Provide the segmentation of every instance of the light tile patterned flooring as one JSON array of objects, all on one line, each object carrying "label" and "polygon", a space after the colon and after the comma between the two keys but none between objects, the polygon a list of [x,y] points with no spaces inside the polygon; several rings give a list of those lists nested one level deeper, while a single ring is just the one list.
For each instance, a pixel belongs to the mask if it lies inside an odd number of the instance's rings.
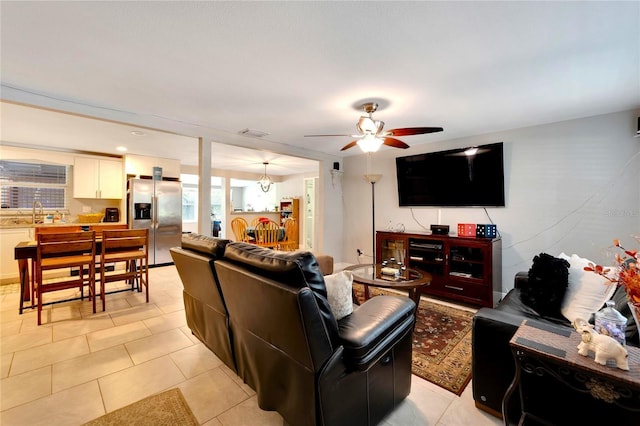
[{"label": "light tile patterned flooring", "polygon": [[[1,359],[0,380],[0,424],[4,426],[15,425],[78,425],[148,396],[173,387],[179,387],[200,424],[209,426],[262,425],[283,425],[283,418],[277,413],[258,409],[254,392],[192,335],[186,324],[182,301],[182,286],[174,265],[150,269],[150,304],[144,303],[144,293],[128,292],[107,295],[106,312],[102,312],[100,303],[96,314],[92,313],[90,301],[76,301],[50,305],[45,308],[42,326],[37,326],[36,310],[27,309],[23,315],[18,314],[18,284],[0,286]],[[469,384],[460,398],[413,375],[411,395],[381,423],[385,426],[438,425],[500,425],[499,420],[475,408]],[[46,294],[45,299],[60,296],[62,292]]]}]

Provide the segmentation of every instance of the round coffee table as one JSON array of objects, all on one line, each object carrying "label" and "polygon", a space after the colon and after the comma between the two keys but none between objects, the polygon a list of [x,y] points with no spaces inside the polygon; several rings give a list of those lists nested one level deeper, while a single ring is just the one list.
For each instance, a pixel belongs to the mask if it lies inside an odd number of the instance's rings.
[{"label": "round coffee table", "polygon": [[427,286],[431,283],[432,278],[430,274],[419,270],[408,268],[403,271],[398,277],[391,275],[385,275],[381,273],[382,266],[379,264],[356,264],[343,269],[353,273],[353,281],[364,286],[364,295],[366,300],[370,298],[369,286],[401,290],[407,290],[411,299],[415,302],[417,307],[419,305],[421,288]]}]

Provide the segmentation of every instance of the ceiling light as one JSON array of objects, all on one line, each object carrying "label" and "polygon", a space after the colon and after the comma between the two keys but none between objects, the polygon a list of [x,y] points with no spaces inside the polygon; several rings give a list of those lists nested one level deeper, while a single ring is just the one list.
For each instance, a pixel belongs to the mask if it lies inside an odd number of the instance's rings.
[{"label": "ceiling light", "polygon": [[267,193],[270,189],[271,185],[273,182],[269,176],[267,174],[267,168],[268,162],[263,162],[264,166],[264,176],[260,177],[257,183],[259,184],[262,191]]},{"label": "ceiling light", "polygon": [[465,155],[470,156],[472,156],[476,154],[478,150],[478,148],[476,147],[473,147],[469,148],[464,151]]},{"label": "ceiling light", "polygon": [[120,152],[126,152],[128,149],[126,147],[122,146],[118,146],[117,148],[116,146],[116,150]]},{"label": "ceiling light", "polygon": [[361,139],[357,143],[363,152],[377,152],[380,147],[383,143],[382,139],[375,137],[375,135],[367,134]]},{"label": "ceiling light", "polygon": [[144,132],[140,131],[135,130],[137,131],[131,131],[130,133],[135,136],[144,136],[148,135]]}]

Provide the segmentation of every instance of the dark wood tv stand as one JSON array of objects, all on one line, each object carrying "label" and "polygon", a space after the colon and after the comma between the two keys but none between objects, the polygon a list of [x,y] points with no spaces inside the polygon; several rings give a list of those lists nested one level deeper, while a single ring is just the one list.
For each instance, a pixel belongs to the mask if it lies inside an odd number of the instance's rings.
[{"label": "dark wood tv stand", "polygon": [[438,296],[479,306],[494,307],[494,299],[497,300],[502,290],[501,239],[449,236],[451,235],[437,235],[429,233],[396,232],[376,231],[376,264],[393,257],[411,268],[431,273],[432,281],[430,285],[422,289],[423,294]]}]

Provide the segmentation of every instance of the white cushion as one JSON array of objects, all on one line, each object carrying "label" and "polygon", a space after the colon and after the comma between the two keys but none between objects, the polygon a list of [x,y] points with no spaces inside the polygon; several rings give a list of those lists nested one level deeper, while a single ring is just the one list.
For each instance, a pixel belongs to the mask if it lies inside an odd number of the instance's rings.
[{"label": "white cushion", "polygon": [[327,291],[328,301],[331,309],[336,319],[339,320],[353,312],[352,288],[353,278],[351,271],[342,271],[334,274],[324,276],[325,283]]},{"label": "white cushion", "polygon": [[568,285],[561,307],[561,312],[563,316],[572,322],[577,318],[588,320],[590,316],[601,308],[605,302],[611,298],[616,289],[616,285],[610,282],[605,278],[593,272],[585,271],[583,268],[594,262],[574,254],[570,257],[563,253],[557,256],[570,262]]}]

